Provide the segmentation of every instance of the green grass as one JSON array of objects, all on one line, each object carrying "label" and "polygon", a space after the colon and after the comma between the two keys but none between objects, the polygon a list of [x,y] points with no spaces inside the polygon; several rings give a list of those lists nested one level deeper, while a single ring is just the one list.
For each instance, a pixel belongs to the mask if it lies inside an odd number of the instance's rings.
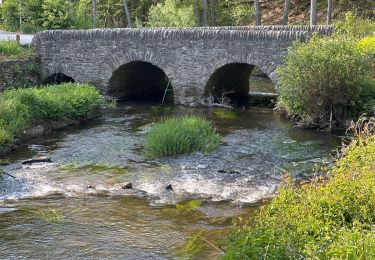
[{"label": "green grass", "polygon": [[21,137],[25,130],[41,121],[62,121],[68,119],[85,119],[89,117],[99,109],[103,101],[102,97],[93,86],[69,83],[60,85],[19,89],[13,89],[0,93],[0,149],[10,145],[18,138]]},{"label": "green grass", "polygon": [[287,179],[270,205],[260,210],[259,214],[253,219],[249,220],[247,225],[234,227],[227,249],[226,259],[375,259],[375,253],[375,119],[371,119],[369,123],[357,128],[356,137],[346,149],[344,154],[326,176],[312,179],[310,183],[297,186],[292,179]]},{"label": "green grass", "polygon": [[0,56],[2,55],[8,57],[23,57],[28,56],[34,53],[34,50],[31,48],[23,48],[15,41],[0,41]]},{"label": "green grass", "polygon": [[146,140],[145,149],[146,156],[152,158],[189,153],[195,151],[211,152],[213,150],[219,145],[221,138],[216,132],[214,127],[210,122],[194,116],[185,116],[187,117],[169,119],[154,125]]}]

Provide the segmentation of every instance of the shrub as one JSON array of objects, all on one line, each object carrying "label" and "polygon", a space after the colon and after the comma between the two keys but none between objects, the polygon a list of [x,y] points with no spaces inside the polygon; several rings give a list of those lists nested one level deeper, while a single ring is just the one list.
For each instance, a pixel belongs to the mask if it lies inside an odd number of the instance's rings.
[{"label": "shrub", "polygon": [[375,23],[373,20],[367,19],[360,19],[353,14],[352,12],[347,12],[344,20],[337,23],[336,26],[341,34],[342,33],[343,33],[351,37],[358,38],[362,38],[368,36],[374,35],[375,31]]},{"label": "shrub", "polygon": [[10,145],[14,139],[20,137],[26,128],[39,121],[74,119],[83,119],[89,117],[95,110],[99,109],[102,103],[102,98],[97,90],[92,86],[69,83],[60,85],[35,88],[16,89],[8,90],[0,94],[0,146]]},{"label": "shrub", "polygon": [[145,147],[145,152],[147,156],[153,158],[163,156],[174,155],[188,153],[195,151],[200,151],[209,152],[216,148],[219,144],[221,139],[219,135],[215,133],[215,130],[211,123],[207,121],[194,116],[188,116],[181,118],[176,118],[167,120],[154,125],[146,140]]},{"label": "shrub", "polygon": [[315,127],[327,127],[331,122],[331,118],[338,124],[342,123],[345,119],[357,117],[360,114],[372,110],[375,98],[375,82],[373,78],[373,71],[369,57],[365,55],[359,50],[357,40],[346,35],[338,34],[330,37],[323,37],[315,36],[306,43],[297,42],[289,51],[284,65],[278,69],[278,73],[280,86],[280,95],[278,103],[278,107],[284,110],[291,116],[299,119],[302,125]]},{"label": "shrub", "polygon": [[270,205],[262,209],[252,222],[241,228],[236,226],[231,234],[227,251],[226,259],[254,259],[258,258],[303,259],[373,259],[375,255],[375,174],[375,119],[372,118],[346,149],[345,155],[338,159],[337,163],[325,178],[321,177],[314,178],[310,183],[297,186],[289,178],[279,190],[277,195]]}]

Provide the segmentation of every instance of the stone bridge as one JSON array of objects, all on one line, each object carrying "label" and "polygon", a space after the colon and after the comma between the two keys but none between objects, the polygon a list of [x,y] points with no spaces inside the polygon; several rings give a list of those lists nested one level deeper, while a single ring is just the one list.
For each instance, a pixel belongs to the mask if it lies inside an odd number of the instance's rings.
[{"label": "stone bridge", "polygon": [[42,78],[46,83],[69,81],[94,84],[105,95],[117,98],[149,97],[161,100],[167,87],[175,103],[186,104],[191,104],[207,95],[219,96],[230,91],[233,98],[247,97],[249,90],[249,78],[255,66],[267,74],[276,85],[277,81],[276,69],[282,64],[288,49],[296,39],[306,40],[314,32],[321,34],[329,34],[333,32],[333,27],[319,26],[256,26],[250,27],[185,28],[127,29],[102,29],[69,31],[65,30],[46,31],[36,34],[33,40],[33,45],[37,48],[41,58]]}]

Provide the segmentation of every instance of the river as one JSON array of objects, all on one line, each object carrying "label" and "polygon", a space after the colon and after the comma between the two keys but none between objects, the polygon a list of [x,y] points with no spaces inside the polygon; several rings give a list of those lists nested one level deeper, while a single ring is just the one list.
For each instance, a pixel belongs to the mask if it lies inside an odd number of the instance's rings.
[{"label": "river", "polygon": [[[310,178],[313,165],[328,164],[339,143],[339,138],[331,133],[310,131],[295,128],[271,109],[254,107],[235,109],[230,111],[217,108],[168,107],[162,108],[148,104],[126,102],[118,105],[115,110],[107,111],[100,117],[83,126],[79,126],[34,139],[21,148],[2,158],[3,169],[16,178],[4,175],[0,180],[0,259],[204,259],[217,259],[221,253],[218,247],[223,244],[229,228],[238,216],[250,216],[275,193],[277,186],[287,172],[298,180]],[[224,139],[218,149],[209,154],[199,152],[175,157],[148,160],[143,157],[142,145],[152,123],[173,116],[197,115],[211,120]],[[20,162],[36,156],[48,156],[53,162],[24,165]],[[134,189],[123,188],[129,181]]]}]

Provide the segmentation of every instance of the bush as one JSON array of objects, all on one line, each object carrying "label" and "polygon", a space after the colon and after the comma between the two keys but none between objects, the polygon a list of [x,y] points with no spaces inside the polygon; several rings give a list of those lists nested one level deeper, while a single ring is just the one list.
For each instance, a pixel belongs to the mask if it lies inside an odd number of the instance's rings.
[{"label": "bush", "polygon": [[373,117],[367,125],[358,132],[359,134],[346,149],[345,155],[338,160],[336,165],[325,178],[317,177],[307,184],[297,186],[289,178],[284,186],[280,188],[277,195],[270,205],[262,209],[250,224],[242,228],[236,227],[231,234],[226,259],[264,259],[268,258],[293,259],[373,259],[375,255],[375,174],[375,120]]},{"label": "bush", "polygon": [[353,14],[352,12],[347,12],[344,20],[337,23],[336,26],[341,34],[342,33],[343,33],[351,37],[357,38],[361,38],[374,35],[375,31],[375,23],[373,20],[367,19],[360,19]]},{"label": "bush", "polygon": [[154,158],[156,157],[174,155],[188,153],[195,151],[200,151],[209,152],[215,149],[219,144],[221,139],[219,135],[215,133],[215,130],[211,123],[197,117],[191,116],[187,116],[187,117],[171,119],[155,124],[146,140],[145,147],[145,152],[148,157]]},{"label": "bush", "polygon": [[300,123],[306,126],[325,128],[331,124],[331,119],[338,124],[349,118],[354,118],[364,112],[371,111],[373,107],[375,98],[375,82],[373,78],[373,71],[369,57],[363,54],[359,49],[357,40],[346,35],[338,34],[330,37],[323,37],[315,36],[306,43],[297,42],[294,46],[288,53],[285,64],[277,70],[280,86],[280,95],[278,103],[279,108],[286,111],[289,115],[300,120]]},{"label": "bush", "polygon": [[84,119],[90,116],[95,110],[99,109],[102,103],[102,98],[97,90],[92,86],[68,83],[60,85],[35,88],[15,89],[6,91],[0,94],[0,147],[10,145],[14,139],[22,136],[25,129],[40,121],[75,119]]}]

